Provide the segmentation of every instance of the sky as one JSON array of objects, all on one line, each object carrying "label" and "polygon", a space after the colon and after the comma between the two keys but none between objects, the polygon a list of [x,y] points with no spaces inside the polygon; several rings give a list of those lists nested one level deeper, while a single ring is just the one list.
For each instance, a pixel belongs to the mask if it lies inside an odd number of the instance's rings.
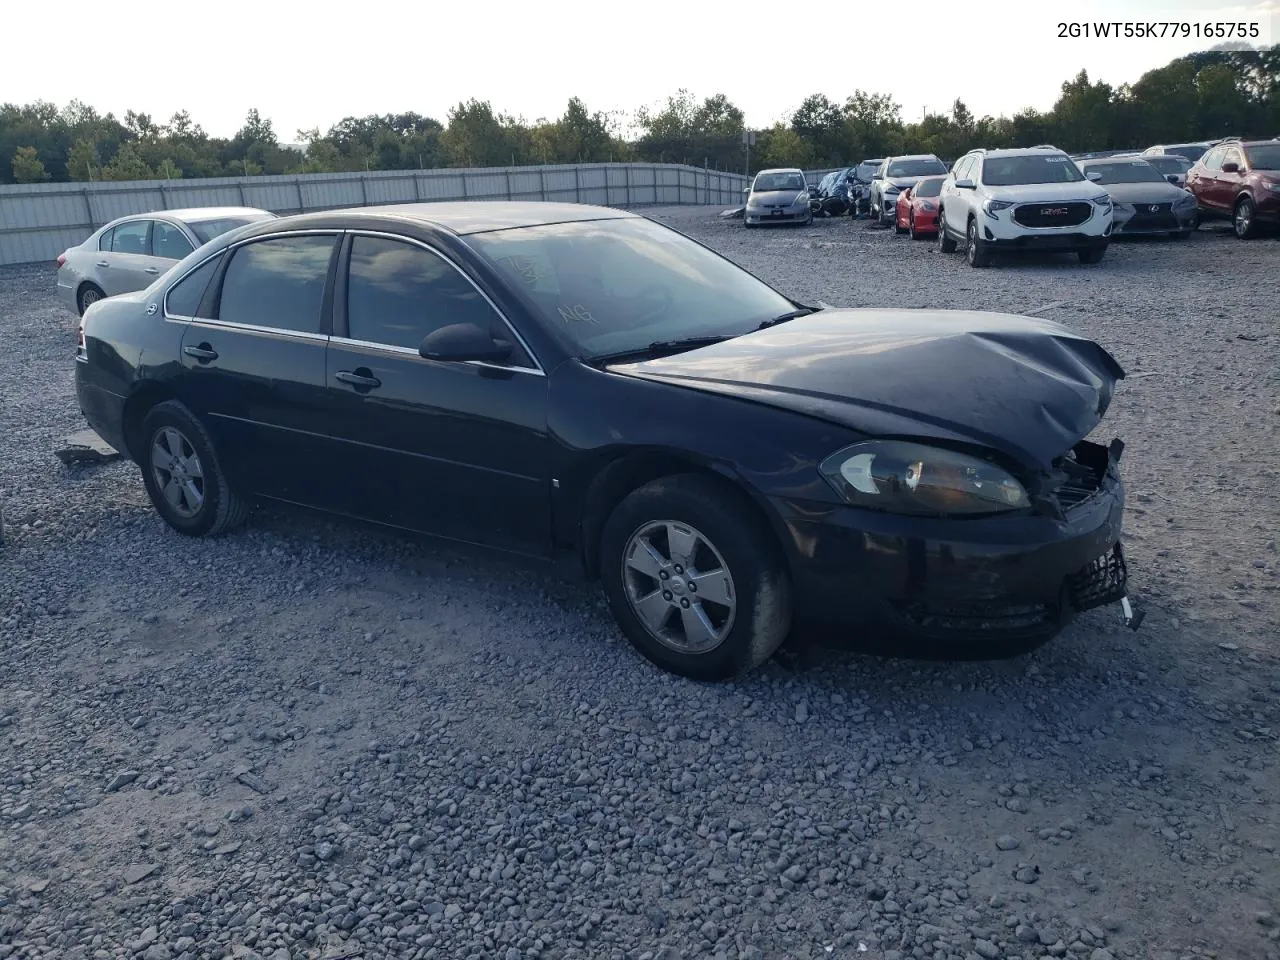
[{"label": "sky", "polygon": [[1004,0],[779,4],[612,0],[491,0],[483,4],[420,0],[365,0],[351,4],[220,0],[216,5],[179,3],[150,8],[122,3],[114,14],[102,0],[59,0],[56,17],[36,4],[9,3],[0,21],[0,101],[81,101],[122,118],[126,109],[148,113],[158,123],[183,108],[213,136],[233,136],[251,106],[270,119],[280,140],[295,141],[298,129],[327,128],[345,116],[414,111],[446,122],[449,107],[472,97],[527,120],[559,117],[570,97],[579,96],[592,111],[625,111],[658,106],[683,87],[700,98],[721,92],[742,109],[754,129],[782,120],[809,94],[822,93],[838,103],[857,88],[893,95],[905,120],[919,119],[925,109],[944,113],[958,96],[976,116],[1051,107],[1063,82],[1081,70],[1117,86],[1175,58],[1219,40],[1059,38],[1059,23],[1194,20],[1205,22],[1261,21],[1263,43],[1280,42],[1280,0],[1070,0]]}]

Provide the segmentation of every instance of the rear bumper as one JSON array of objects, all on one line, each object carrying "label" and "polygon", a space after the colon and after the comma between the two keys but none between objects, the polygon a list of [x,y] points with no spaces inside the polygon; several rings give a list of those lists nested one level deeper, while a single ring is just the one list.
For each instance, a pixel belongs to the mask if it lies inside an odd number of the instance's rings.
[{"label": "rear bumper", "polygon": [[75,377],[77,398],[81,412],[89,426],[105,441],[126,457],[132,457],[125,443],[124,430],[124,408],[127,399],[88,381],[88,363],[77,359]]}]

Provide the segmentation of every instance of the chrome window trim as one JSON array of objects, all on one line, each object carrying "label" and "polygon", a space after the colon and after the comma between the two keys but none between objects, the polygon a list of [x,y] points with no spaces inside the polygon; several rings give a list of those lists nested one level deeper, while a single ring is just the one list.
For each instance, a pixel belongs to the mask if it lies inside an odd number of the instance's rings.
[{"label": "chrome window trim", "polygon": [[[423,241],[400,234],[363,228],[354,228],[344,231],[353,236],[365,236],[382,238],[412,244],[438,257],[447,264],[481,295],[529,357],[534,366],[530,367],[484,363],[480,361],[464,361],[470,364],[505,370],[523,371],[545,376],[545,371],[539,359],[528,343],[493,300],[464,272],[452,258]],[[413,349],[353,340],[349,342],[378,347],[384,347],[399,351],[404,351],[421,359],[417,351]],[[345,340],[334,336],[335,340]]]},{"label": "chrome window trim", "polygon": [[[114,245],[114,231],[120,227],[136,223],[144,223],[153,224],[156,218],[155,214],[144,214],[140,215],[129,215],[120,219],[111,225],[112,235],[112,242]],[[143,254],[126,254],[122,251],[109,250],[103,252],[99,247],[99,252],[119,253],[123,255],[152,256],[150,252]],[[147,238],[150,242],[153,227],[148,227]]]},{"label": "chrome window trim", "polygon": [[[428,363],[436,363],[444,361],[434,361],[421,357],[418,351],[410,348],[336,336],[332,336],[328,338],[331,343],[339,345],[358,347],[400,356],[406,356]],[[545,373],[539,368],[503,365],[473,360],[461,362],[469,365],[510,372],[522,373],[545,378]]]},{"label": "chrome window trim", "polygon": [[[157,259],[173,259],[175,264],[195,252],[203,244],[197,240],[187,228],[185,224],[175,218],[160,214],[156,214],[149,217],[153,222],[152,233],[152,251],[151,256]],[[154,253],[155,243],[155,224],[161,222],[175,229],[191,246],[189,253],[179,258],[172,258],[162,257]]]},{"label": "chrome window trim", "polygon": [[228,323],[213,319],[203,318],[188,318],[187,322],[192,325],[203,326],[261,334],[285,336],[292,338],[323,342],[330,341],[330,336],[326,334],[240,323]]}]

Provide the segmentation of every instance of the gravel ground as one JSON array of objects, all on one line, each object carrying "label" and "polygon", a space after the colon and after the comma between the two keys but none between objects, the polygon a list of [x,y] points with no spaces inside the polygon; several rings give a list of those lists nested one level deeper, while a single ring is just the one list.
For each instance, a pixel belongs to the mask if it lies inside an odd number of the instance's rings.
[{"label": "gravel ground", "polygon": [[1140,633],[1123,630],[1115,609],[1093,612],[1035,655],[998,663],[926,664],[829,653],[790,669],[774,662],[741,682],[708,688],[658,673],[629,650],[594,593],[503,557],[403,539],[301,513],[268,511],[225,539],[192,543],[161,525],[131,464],[64,467],[51,454],[58,440],[82,426],[72,391],[73,320],[54,302],[52,265],[0,269],[0,488],[9,535],[0,570],[0,957],[286,958],[933,958],[1280,958],[1280,826],[1277,805],[1280,437],[1280,240],[1239,243],[1220,231],[1202,231],[1186,243],[1115,243],[1097,268],[1052,258],[979,271],[911,240],[840,219],[797,230],[748,232],[702,207],[657,212],[796,296],[841,304],[1035,311],[1101,339],[1129,371],[1100,435],[1124,437],[1132,582],[1150,613]]}]

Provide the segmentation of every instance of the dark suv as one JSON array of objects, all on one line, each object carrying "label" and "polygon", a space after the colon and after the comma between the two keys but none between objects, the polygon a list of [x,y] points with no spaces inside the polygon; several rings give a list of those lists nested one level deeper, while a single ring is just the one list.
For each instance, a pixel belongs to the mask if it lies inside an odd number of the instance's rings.
[{"label": "dark suv", "polygon": [[1247,239],[1254,237],[1263,224],[1280,224],[1280,142],[1273,140],[1243,141],[1237,140],[1224,141],[1213,147],[1188,171],[1186,186],[1196,197],[1201,215],[1205,217],[1227,217],[1232,219],[1237,237]]}]

